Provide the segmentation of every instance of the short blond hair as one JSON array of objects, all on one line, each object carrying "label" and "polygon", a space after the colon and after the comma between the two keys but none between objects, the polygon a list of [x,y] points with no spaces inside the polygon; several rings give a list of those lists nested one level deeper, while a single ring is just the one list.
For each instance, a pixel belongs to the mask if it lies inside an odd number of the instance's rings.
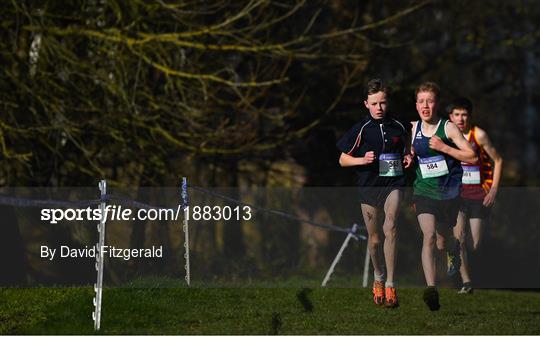
[{"label": "short blond hair", "polygon": [[435,96],[437,100],[438,101],[440,97],[440,87],[434,82],[428,81],[423,83],[418,86],[415,92],[415,96],[417,99],[418,94],[421,92],[432,92]]}]

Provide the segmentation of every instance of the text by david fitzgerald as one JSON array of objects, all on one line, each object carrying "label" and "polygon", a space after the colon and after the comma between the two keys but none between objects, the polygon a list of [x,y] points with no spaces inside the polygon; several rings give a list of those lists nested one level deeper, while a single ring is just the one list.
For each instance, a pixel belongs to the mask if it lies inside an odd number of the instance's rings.
[{"label": "text by david fitzgerald", "polygon": [[58,248],[51,248],[47,246],[41,246],[40,253],[41,258],[46,258],[52,261],[55,257],[66,258],[96,258],[96,251],[100,252],[101,257],[117,258],[121,258],[125,260],[129,260],[132,258],[162,258],[163,248],[162,246],[147,248],[135,249],[117,248],[113,246],[102,246],[99,251],[96,246],[81,248],[72,248],[63,245]]}]

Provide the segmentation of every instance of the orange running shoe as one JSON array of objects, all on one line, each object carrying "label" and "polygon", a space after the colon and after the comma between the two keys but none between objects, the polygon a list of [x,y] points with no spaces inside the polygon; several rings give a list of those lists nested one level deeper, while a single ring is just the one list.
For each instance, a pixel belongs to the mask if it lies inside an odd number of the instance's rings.
[{"label": "orange running shoe", "polygon": [[393,287],[387,287],[385,290],[385,307],[390,308],[397,308],[399,305],[396,289]]},{"label": "orange running shoe", "polygon": [[385,301],[384,302],[385,296],[385,290],[384,283],[381,281],[374,281],[373,286],[373,291],[372,289],[373,295],[374,303],[378,305],[383,305]]}]

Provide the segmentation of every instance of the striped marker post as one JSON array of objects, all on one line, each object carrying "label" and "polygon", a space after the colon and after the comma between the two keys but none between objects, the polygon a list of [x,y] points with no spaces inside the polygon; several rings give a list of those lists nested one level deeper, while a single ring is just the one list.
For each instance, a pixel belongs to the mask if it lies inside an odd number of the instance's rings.
[{"label": "striped marker post", "polygon": [[[104,246],[105,240],[105,226],[106,220],[105,216],[106,202],[104,201],[100,203],[101,215],[100,223],[97,226],[99,236],[99,240],[96,246],[96,262],[95,266],[97,273],[97,280],[94,286],[95,296],[93,299],[93,304],[95,308],[92,314],[92,318],[94,322],[94,327],[96,331],[100,329],[101,313],[102,297],[103,275],[103,270],[104,264],[103,257],[101,254],[102,247]],[[98,185],[101,193],[101,199],[103,200],[106,193],[106,181],[102,179]]]},{"label": "striped marker post", "polygon": [[188,286],[190,286],[190,270],[189,247],[189,235],[188,224],[189,208],[188,210],[189,204],[187,186],[187,178],[183,176],[182,181],[182,187],[181,191],[182,205],[184,213],[183,228],[185,239],[184,245],[185,251],[184,255],[185,263],[185,272],[186,274],[185,279]]}]

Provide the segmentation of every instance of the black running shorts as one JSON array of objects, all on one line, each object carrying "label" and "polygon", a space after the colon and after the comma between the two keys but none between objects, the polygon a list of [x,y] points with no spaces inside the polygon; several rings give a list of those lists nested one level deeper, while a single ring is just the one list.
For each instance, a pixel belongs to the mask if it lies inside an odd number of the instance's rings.
[{"label": "black running shorts", "polygon": [[460,202],[460,206],[459,210],[466,214],[469,219],[473,219],[477,218],[482,219],[487,219],[489,216],[491,208],[483,206],[483,200],[478,200],[461,198]]},{"label": "black running shorts", "polygon": [[378,208],[383,208],[387,198],[392,191],[397,190],[403,191],[403,187],[393,186],[387,186],[383,187],[358,187],[359,193],[359,200],[361,204],[366,204]]},{"label": "black running shorts", "polygon": [[460,204],[460,198],[458,197],[453,199],[441,200],[433,199],[423,196],[413,195],[413,205],[417,216],[425,213],[434,215],[436,219],[436,223],[439,225],[443,225],[452,227],[456,225],[457,218]]}]

